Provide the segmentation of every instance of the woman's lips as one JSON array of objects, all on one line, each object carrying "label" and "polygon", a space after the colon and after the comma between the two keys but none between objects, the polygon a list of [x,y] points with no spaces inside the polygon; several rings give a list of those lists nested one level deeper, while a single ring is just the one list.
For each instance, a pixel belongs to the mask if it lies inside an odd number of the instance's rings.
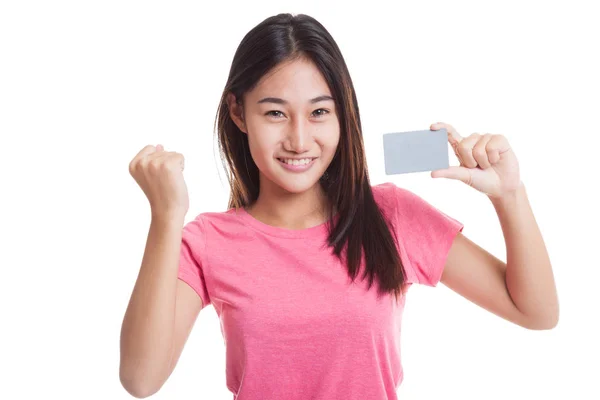
[{"label": "woman's lips", "polygon": [[283,162],[282,159],[278,158],[278,162],[286,169],[290,171],[297,172],[303,172],[309,169],[314,163],[316,159],[317,158],[312,158],[310,162],[305,164],[300,164],[296,165],[292,164],[288,164],[287,162]]}]

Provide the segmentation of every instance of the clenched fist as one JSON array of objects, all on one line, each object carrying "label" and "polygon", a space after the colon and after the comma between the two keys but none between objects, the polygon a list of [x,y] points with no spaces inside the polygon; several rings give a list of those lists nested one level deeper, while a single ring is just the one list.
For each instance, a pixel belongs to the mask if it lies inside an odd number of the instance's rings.
[{"label": "clenched fist", "polygon": [[153,146],[148,144],[133,159],[129,165],[130,173],[148,198],[153,216],[164,217],[184,217],[188,210],[189,202],[187,187],[183,176],[184,158],[182,154],[175,152],[165,151],[162,145]]}]

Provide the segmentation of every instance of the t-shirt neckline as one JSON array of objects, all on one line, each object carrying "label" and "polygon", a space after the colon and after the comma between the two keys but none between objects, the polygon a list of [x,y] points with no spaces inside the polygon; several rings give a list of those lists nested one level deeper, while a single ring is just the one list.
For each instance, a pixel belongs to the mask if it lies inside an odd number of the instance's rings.
[{"label": "t-shirt neckline", "polygon": [[[327,225],[328,221],[322,223],[312,227],[300,229],[292,229],[277,227],[261,222],[250,214],[242,207],[238,208],[233,208],[231,211],[241,218],[244,223],[255,229],[268,235],[286,238],[297,238],[320,237],[324,235],[328,235]],[[334,217],[334,222],[338,217],[337,213]]]}]

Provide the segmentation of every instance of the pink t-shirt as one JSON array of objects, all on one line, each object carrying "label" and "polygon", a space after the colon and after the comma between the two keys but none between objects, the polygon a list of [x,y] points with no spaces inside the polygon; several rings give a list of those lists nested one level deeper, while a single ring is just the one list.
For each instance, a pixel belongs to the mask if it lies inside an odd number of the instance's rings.
[{"label": "pink t-shirt", "polygon": [[[350,283],[346,267],[324,246],[327,235],[326,224],[300,230],[292,230],[270,226],[259,221],[242,209],[202,213],[184,226],[180,261],[179,278],[191,286],[202,299],[204,306],[213,305],[221,321],[221,329],[226,348],[226,384],[236,400],[284,399],[289,400],[323,399],[370,400],[397,399],[396,391],[403,378],[400,351],[401,320],[406,297],[396,304],[393,294],[377,299],[375,282],[369,291],[360,271],[354,284]],[[415,194],[391,183],[372,186],[375,199],[385,214],[391,217],[399,239],[398,248],[407,273],[407,282],[436,286],[440,279],[447,255],[456,234],[463,229],[463,225],[431,205]]]}]

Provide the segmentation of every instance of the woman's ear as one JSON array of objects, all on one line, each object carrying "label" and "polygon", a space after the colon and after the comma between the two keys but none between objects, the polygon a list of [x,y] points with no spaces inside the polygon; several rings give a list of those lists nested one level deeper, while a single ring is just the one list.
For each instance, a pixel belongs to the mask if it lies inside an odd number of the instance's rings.
[{"label": "woman's ear", "polygon": [[230,117],[242,132],[247,133],[246,125],[244,119],[243,107],[240,101],[239,104],[234,94],[228,92],[227,98],[227,102],[229,110]]}]

